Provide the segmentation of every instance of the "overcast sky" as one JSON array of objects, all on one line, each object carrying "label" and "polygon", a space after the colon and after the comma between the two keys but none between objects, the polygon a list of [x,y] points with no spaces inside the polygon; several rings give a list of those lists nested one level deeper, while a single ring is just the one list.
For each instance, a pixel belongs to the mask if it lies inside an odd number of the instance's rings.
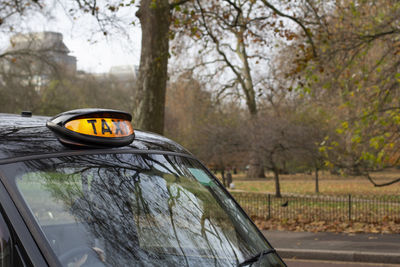
[{"label": "overcast sky", "polygon": [[[76,20],[66,14],[67,7],[58,4],[54,7],[50,7],[52,16],[49,20],[47,16],[35,15],[25,20],[19,20],[18,23],[23,32],[51,31],[63,33],[64,42],[71,52],[70,55],[77,57],[77,66],[78,70],[84,70],[90,72],[108,72],[111,66],[124,65],[139,65],[140,53],[141,33],[139,24],[135,25],[130,24],[135,18],[136,7],[126,8],[118,12],[118,17],[124,20],[120,23],[125,33],[111,33],[106,37],[101,33],[99,33],[97,21],[89,14],[86,15],[78,14]],[[9,38],[11,34],[6,34],[5,38],[1,38],[3,49],[9,45]]]}]

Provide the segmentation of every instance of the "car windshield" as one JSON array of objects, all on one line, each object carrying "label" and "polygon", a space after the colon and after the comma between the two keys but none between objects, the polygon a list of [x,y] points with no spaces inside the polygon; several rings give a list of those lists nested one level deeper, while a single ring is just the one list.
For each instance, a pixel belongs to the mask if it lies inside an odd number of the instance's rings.
[{"label": "car windshield", "polygon": [[[193,159],[181,156],[162,154],[132,154],[122,153],[73,156],[40,159],[7,165],[6,172],[13,176],[17,188],[54,252],[63,266],[232,266],[236,266],[255,255],[270,248],[268,244],[249,220],[216,181],[200,163]],[[278,256],[273,253],[267,253],[252,265],[267,266],[283,266]]]}]

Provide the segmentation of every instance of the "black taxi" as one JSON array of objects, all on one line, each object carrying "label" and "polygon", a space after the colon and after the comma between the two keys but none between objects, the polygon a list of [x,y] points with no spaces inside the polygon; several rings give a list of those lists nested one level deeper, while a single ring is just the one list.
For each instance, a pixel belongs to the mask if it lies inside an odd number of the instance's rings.
[{"label": "black taxi", "polygon": [[0,266],[65,266],[70,267],[89,266],[94,267],[111,266],[285,266],[280,257],[240,207],[215,177],[190,153],[181,146],[162,136],[133,129],[130,114],[120,111],[100,109],[81,109],[65,112],[52,118],[37,116],[26,113],[20,115],[0,114]]}]

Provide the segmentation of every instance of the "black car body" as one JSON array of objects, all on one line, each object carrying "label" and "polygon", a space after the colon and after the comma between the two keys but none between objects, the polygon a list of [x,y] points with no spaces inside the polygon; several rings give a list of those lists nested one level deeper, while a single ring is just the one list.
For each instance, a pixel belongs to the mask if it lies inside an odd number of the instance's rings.
[{"label": "black car body", "polygon": [[0,114],[0,266],[239,266],[286,266],[260,232],[220,183],[195,157],[181,146],[165,137],[136,130],[133,143],[118,147],[73,147],[64,145],[45,124],[50,121],[47,117]]}]

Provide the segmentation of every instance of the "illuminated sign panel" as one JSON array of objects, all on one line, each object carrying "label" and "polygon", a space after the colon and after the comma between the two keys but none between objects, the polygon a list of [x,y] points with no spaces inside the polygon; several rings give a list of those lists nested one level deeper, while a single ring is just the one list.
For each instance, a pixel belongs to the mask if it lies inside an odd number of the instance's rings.
[{"label": "illuminated sign panel", "polygon": [[76,147],[117,147],[129,145],[134,139],[134,131],[131,122],[132,116],[128,113],[116,110],[100,109],[81,109],[77,110],[73,110],[62,113],[50,119],[46,124],[48,128],[52,130],[63,144]]},{"label": "illuminated sign panel", "polygon": [[70,121],[65,124],[65,127],[70,130],[78,133],[95,136],[104,137],[122,137],[131,135],[133,133],[133,129],[131,123],[127,120],[104,118],[87,118],[83,119],[79,119]]}]

